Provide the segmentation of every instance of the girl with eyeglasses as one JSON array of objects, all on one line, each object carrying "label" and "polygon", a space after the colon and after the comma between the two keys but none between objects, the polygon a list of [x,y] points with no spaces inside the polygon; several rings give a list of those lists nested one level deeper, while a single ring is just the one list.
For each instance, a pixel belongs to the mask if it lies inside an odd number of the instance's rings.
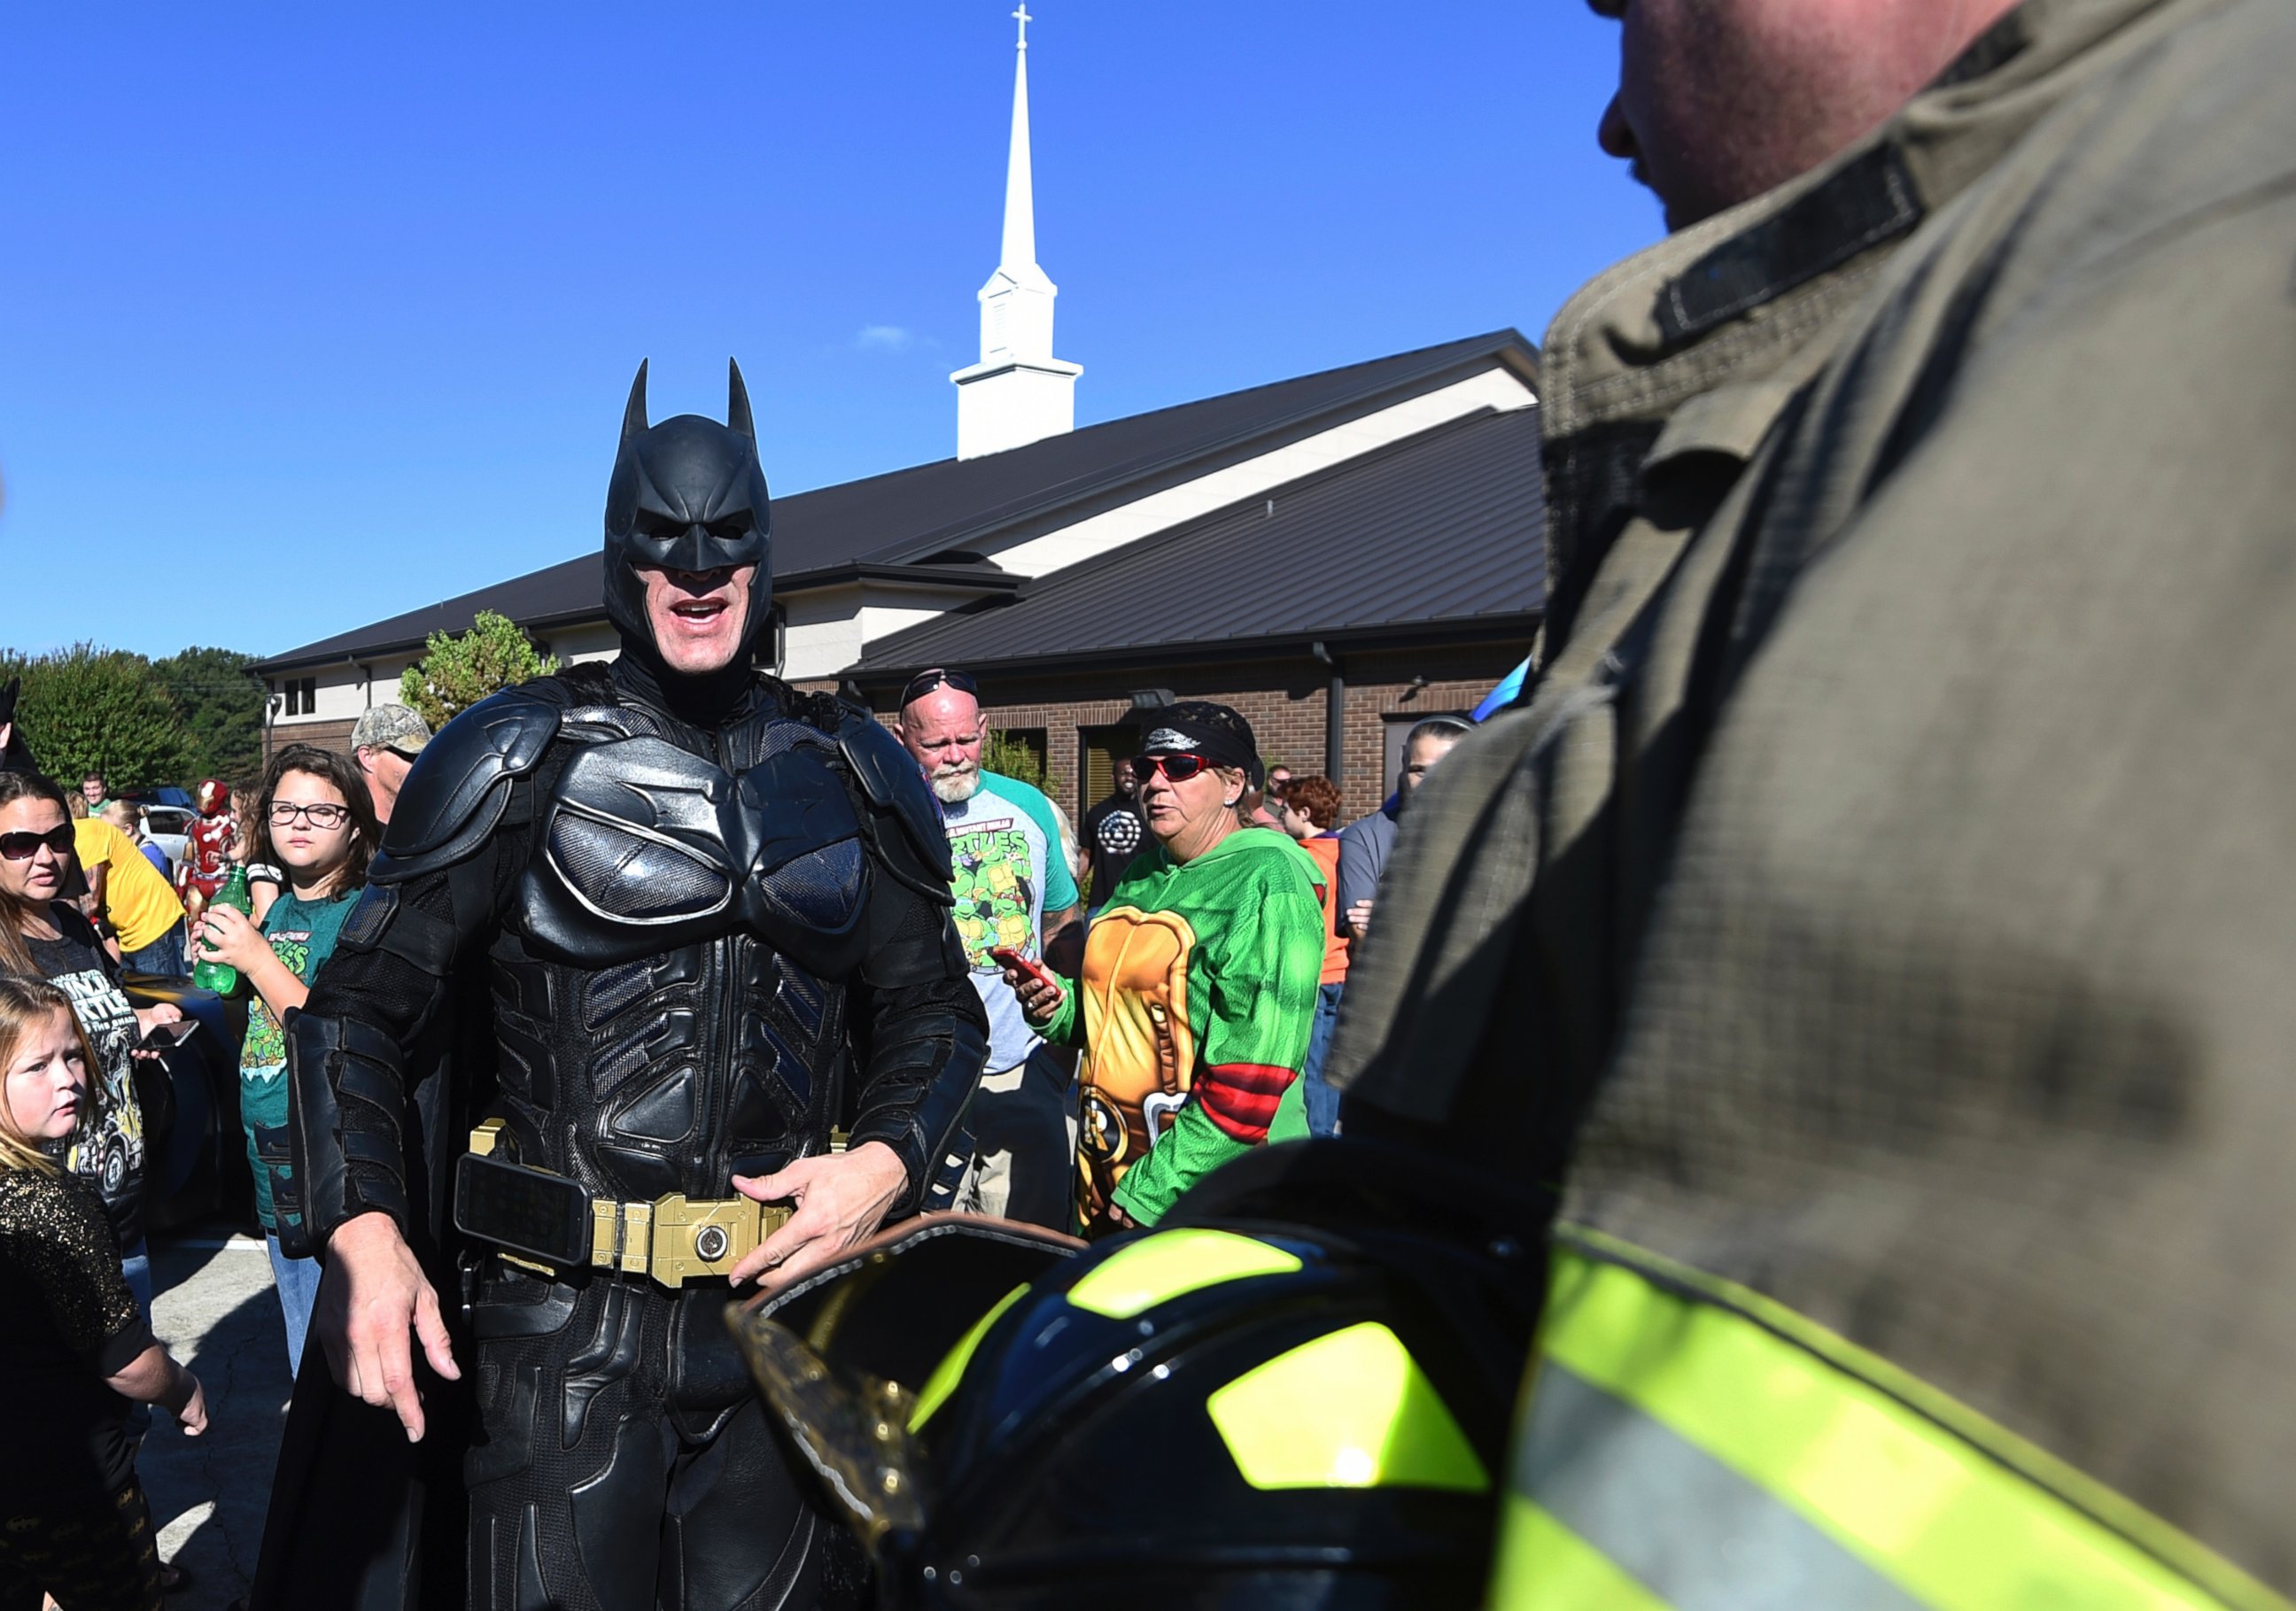
[{"label": "girl with eyeglasses", "polygon": [[182,1018],[174,1004],[135,1010],[119,986],[119,967],[86,915],[63,894],[75,871],[75,831],[62,788],[38,773],[0,772],[0,972],[45,977],[65,993],[94,1054],[89,1092],[77,1128],[62,1149],[66,1166],[94,1184],[125,1255],[124,1271],[148,1318],[152,1289],[142,1222],[144,1135],[133,1076],[136,1044],[153,1027]]},{"label": "girl with eyeglasses", "polygon": [[361,888],[380,834],[368,791],[348,758],[313,746],[294,744],[280,751],[268,768],[251,814],[251,861],[278,867],[287,885],[258,922],[227,907],[209,908],[194,942],[207,955],[237,969],[252,996],[242,1051],[240,1101],[259,1217],[264,1226],[285,1324],[291,1374],[299,1370],[319,1274],[317,1260],[286,1256],[278,1239],[274,1184],[289,1181],[285,1131],[288,1111],[283,1017],[304,1004]]}]

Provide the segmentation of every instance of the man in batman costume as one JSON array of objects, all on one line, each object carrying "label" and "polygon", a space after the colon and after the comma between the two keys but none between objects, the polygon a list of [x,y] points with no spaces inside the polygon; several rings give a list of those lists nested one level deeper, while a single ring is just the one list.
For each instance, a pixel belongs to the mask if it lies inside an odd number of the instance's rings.
[{"label": "man in batman costume", "polygon": [[[410,773],[364,895],[305,1010],[291,1018],[289,1206],[327,1266],[314,1331],[340,1394],[308,1371],[291,1417],[254,1603],[261,1607],[466,1606],[472,1611],[727,1611],[840,1603],[859,1589],[859,1567],[840,1530],[818,1513],[751,1394],[722,1316],[731,1280],[774,1288],[835,1257],[884,1222],[930,1206],[983,1059],[986,1025],[950,926],[947,840],[915,765],[866,712],[793,691],[750,666],[771,594],[768,499],[738,368],[726,425],[690,414],[648,425],[643,364],[628,404],[605,514],[605,603],[623,653],[495,695],[449,724]],[[455,1026],[483,969],[485,1034]],[[455,1077],[436,1072],[451,1042]]]}]

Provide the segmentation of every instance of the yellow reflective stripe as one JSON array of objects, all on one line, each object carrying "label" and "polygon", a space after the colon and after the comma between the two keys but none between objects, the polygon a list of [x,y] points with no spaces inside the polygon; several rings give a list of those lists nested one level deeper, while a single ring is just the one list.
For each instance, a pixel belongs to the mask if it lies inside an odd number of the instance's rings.
[{"label": "yellow reflective stripe", "polygon": [[[1929,1604],[2015,1611],[2052,1603],[2137,1607],[2228,1605],[2285,1608],[2289,1603],[2195,1542],[1989,1421],[1760,1295],[1668,1263],[1600,1233],[1572,1230],[1560,1236],[1541,1345],[1549,1358],[1628,1402],[1790,1505],[1884,1575]],[[1682,1296],[1613,1259],[1636,1263],[1711,1296],[1710,1302]]]},{"label": "yellow reflective stripe", "polygon": [[1668,1611],[1667,1602],[1655,1596],[1539,1505],[1518,1495],[1508,1495],[1501,1520],[1501,1541],[1486,1602],[1490,1611]]},{"label": "yellow reflective stripe", "polygon": [[1824,1607],[1830,1611],[1927,1611],[1923,1602],[1771,1492],[1637,1408],[1548,1358],[1541,1362],[1510,1466],[1513,1491],[1534,1496],[1555,1520],[1656,1597],[1681,1611],[1742,1611],[1749,1606]]},{"label": "yellow reflective stripe", "polygon": [[1490,1487],[1488,1474],[1444,1401],[1392,1330],[1377,1321],[1364,1321],[1312,1339],[1255,1367],[1208,1395],[1208,1411],[1246,1482],[1261,1490],[1312,1487],[1363,1488],[1404,1486],[1483,1493]]},{"label": "yellow reflective stripe", "polygon": [[954,1391],[983,1337],[999,1317],[1029,1290],[1026,1283],[1014,1288],[977,1321],[941,1360],[927,1379],[911,1410],[907,1423],[911,1431],[918,1429]]},{"label": "yellow reflective stripe", "polygon": [[1298,1256],[1258,1239],[1226,1231],[1205,1229],[1184,1229],[1152,1234],[1119,1250],[1077,1281],[1066,1295],[1070,1304],[1113,1319],[1128,1319],[1165,1301],[1215,1284],[1248,1277],[1293,1272],[1303,1267]]}]

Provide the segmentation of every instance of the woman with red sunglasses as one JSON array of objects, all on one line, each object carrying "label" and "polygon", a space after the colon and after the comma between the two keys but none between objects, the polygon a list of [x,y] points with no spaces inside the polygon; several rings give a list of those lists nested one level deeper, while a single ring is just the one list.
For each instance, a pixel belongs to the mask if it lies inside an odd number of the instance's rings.
[{"label": "woman with red sunglasses", "polygon": [[1160,709],[1135,769],[1141,814],[1154,842],[1133,861],[1089,929],[1078,988],[1008,969],[1005,977],[1048,1042],[1083,1047],[1078,1206],[1087,1231],[1155,1224],[1194,1181],[1264,1141],[1307,1134],[1295,1087],[1312,1031],[1324,948],[1316,891],[1324,876],[1287,836],[1242,823],[1236,804],[1263,776],[1250,724],[1224,705],[1191,700]]}]

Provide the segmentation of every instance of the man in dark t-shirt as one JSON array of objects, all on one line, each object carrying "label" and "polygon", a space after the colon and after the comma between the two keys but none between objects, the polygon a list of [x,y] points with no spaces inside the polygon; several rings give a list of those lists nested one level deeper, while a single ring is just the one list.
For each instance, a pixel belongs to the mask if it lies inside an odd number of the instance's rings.
[{"label": "man in dark t-shirt", "polygon": [[1137,783],[1128,757],[1115,761],[1113,770],[1114,792],[1087,811],[1081,830],[1090,866],[1090,910],[1095,913],[1106,902],[1132,859],[1139,853],[1144,839],[1144,824],[1136,803]]}]

